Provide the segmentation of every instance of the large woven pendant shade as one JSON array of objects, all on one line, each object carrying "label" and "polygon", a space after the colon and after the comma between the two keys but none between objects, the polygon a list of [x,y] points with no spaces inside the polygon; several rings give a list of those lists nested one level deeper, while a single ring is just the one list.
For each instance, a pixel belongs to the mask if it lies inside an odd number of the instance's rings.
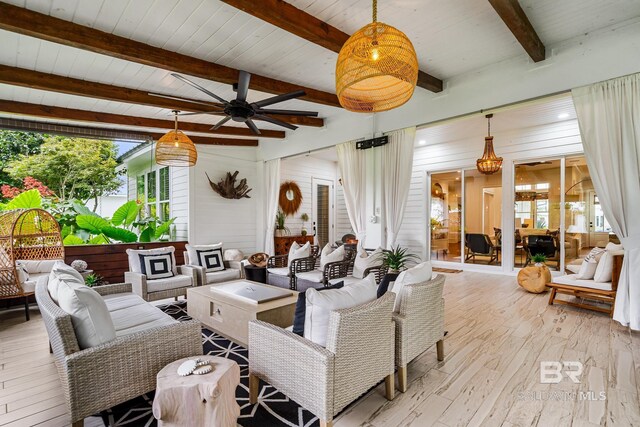
[{"label": "large woven pendant shade", "polygon": [[377,1],[373,0],[373,22],[362,28],[352,35],[343,46],[340,52],[336,66],[336,92],[341,105],[347,110],[357,112],[377,112],[386,111],[401,106],[412,97],[418,76],[418,64],[416,52],[411,42],[404,33],[393,27],[377,21]]},{"label": "large woven pendant shade", "polygon": [[197,151],[195,146],[188,136],[178,129],[178,111],[174,111],[175,117],[175,126],[174,130],[168,132],[157,141],[155,155],[157,164],[165,166],[190,167],[195,165],[197,161]]},{"label": "large woven pendant shade", "polygon": [[493,146],[493,136],[491,136],[490,127],[490,120],[494,115],[489,113],[486,117],[488,121],[488,135],[485,139],[485,146],[482,158],[477,159],[477,170],[483,174],[488,175],[494,174],[500,170],[503,162],[503,158],[496,155]]}]

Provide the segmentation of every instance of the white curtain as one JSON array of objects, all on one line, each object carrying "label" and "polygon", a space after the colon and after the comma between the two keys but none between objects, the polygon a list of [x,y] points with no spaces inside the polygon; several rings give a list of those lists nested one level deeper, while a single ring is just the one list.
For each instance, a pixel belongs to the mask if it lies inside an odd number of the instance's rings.
[{"label": "white curtain", "polygon": [[357,150],[355,141],[351,141],[336,146],[340,176],[341,177],[346,207],[350,222],[360,246],[364,245],[366,234],[366,158],[364,150]]},{"label": "white curtain", "polygon": [[613,318],[621,324],[640,331],[640,222],[637,218],[640,214],[640,73],[575,89],[572,92],[587,162],[594,186],[605,215],[625,249],[625,257],[618,288]]},{"label": "white curtain", "polygon": [[264,214],[265,222],[265,234],[264,249],[265,253],[271,255],[275,254],[274,240],[275,222],[278,205],[278,200],[280,185],[280,159],[276,159],[265,162],[264,167],[264,173],[263,180],[265,188],[265,200],[264,205],[266,210]]},{"label": "white curtain", "polygon": [[382,204],[384,212],[384,231],[386,231],[386,244],[389,249],[396,244],[397,236],[401,226],[408,197],[412,173],[415,135],[417,131],[415,127],[394,131],[388,134],[389,142],[382,147],[381,157],[382,199]]}]

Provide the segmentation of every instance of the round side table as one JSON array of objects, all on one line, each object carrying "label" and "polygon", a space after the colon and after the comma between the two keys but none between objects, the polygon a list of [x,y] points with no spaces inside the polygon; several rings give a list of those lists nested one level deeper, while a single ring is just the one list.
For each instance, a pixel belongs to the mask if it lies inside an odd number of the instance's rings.
[{"label": "round side table", "polygon": [[267,271],[266,267],[259,267],[249,264],[244,266],[245,272],[245,276],[247,280],[267,284]]},{"label": "round side table", "polygon": [[[153,415],[158,421],[159,426],[204,426],[237,427],[237,418],[240,414],[240,408],[235,399],[236,388],[240,382],[240,369],[237,363],[229,359],[211,356],[194,356],[176,361],[164,367],[157,375],[157,387],[153,405]],[[186,360],[194,360],[198,358],[210,362],[213,370],[207,374],[182,377],[177,374],[178,367]]]}]

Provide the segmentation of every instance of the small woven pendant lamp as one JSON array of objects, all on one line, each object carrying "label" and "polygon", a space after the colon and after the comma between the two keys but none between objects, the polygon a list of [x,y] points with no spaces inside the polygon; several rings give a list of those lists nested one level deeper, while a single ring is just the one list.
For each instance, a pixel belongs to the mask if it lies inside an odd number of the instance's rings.
[{"label": "small woven pendant lamp", "polygon": [[345,109],[355,112],[382,112],[401,106],[411,98],[417,82],[419,68],[416,52],[410,40],[404,33],[393,27],[377,21],[377,0],[373,0],[373,22],[360,29],[349,38],[340,50],[336,66],[336,92],[340,103]]},{"label": "small woven pendant lamp", "polygon": [[197,151],[195,145],[188,136],[178,129],[178,115],[179,111],[174,110],[175,118],[175,126],[174,130],[168,132],[157,141],[155,152],[156,164],[167,166],[190,167],[195,165],[197,161]]},{"label": "small woven pendant lamp", "polygon": [[486,117],[488,121],[488,135],[485,139],[485,146],[482,158],[477,159],[477,170],[483,174],[488,175],[494,174],[500,170],[503,162],[503,158],[496,155],[493,146],[493,136],[491,136],[490,125],[490,120],[493,116],[493,114],[487,114]]}]

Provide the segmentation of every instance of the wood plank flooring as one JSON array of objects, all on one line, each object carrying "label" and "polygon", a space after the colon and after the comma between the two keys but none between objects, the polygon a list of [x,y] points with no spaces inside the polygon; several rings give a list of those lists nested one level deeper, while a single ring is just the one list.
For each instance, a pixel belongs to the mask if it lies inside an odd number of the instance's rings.
[{"label": "wood plank flooring", "polygon": [[[445,342],[445,360],[438,363],[434,347],[409,364],[409,390],[405,393],[397,393],[394,401],[385,401],[383,385],[374,389],[343,413],[335,422],[335,427],[514,426],[640,426],[640,333],[629,331],[602,314],[564,306],[547,306],[548,295],[530,295],[517,287],[514,277],[465,272],[458,274],[448,274],[445,286],[445,329],[449,332]],[[47,335],[37,309],[34,305],[31,310],[32,320],[25,323],[22,310],[0,311],[0,426],[67,426],[70,422],[52,357],[48,352]],[[540,361],[574,361],[583,362],[584,370],[577,384],[565,378],[560,384],[540,384]],[[102,426],[98,418],[87,418],[85,426]],[[606,400],[598,400],[600,391],[606,394]]]}]

